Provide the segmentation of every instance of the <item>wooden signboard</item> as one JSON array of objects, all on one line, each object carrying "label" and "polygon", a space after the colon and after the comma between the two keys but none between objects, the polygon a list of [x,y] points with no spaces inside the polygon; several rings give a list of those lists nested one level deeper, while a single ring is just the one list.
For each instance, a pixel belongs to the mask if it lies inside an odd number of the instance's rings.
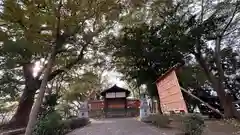
[{"label": "wooden signboard", "polygon": [[156,83],[160,100],[160,102],[161,108],[163,113],[170,113],[171,111],[178,112],[183,112],[183,110],[186,114],[188,111],[179,85],[175,70],[173,69],[174,70],[169,70],[168,72],[158,79]]}]

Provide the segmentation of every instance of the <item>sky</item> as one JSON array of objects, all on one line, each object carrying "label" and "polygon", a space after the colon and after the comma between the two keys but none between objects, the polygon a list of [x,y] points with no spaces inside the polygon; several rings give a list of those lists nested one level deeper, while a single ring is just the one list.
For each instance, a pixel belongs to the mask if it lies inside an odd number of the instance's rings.
[{"label": "sky", "polygon": [[[122,76],[120,73],[113,70],[111,71],[105,71],[103,74],[103,76],[105,76],[107,80],[107,83],[111,86],[115,85],[115,84],[120,87],[127,88],[127,83],[121,80],[121,76]],[[34,73],[33,71],[34,76],[36,76],[39,70],[42,68],[40,60],[39,62],[38,60],[35,64],[34,68],[33,69]]]},{"label": "sky", "polygon": [[103,76],[106,76],[108,80],[108,83],[112,85],[116,85],[115,84],[120,87],[126,88],[127,86],[126,82],[122,81],[121,78],[121,74],[115,71],[108,71],[104,73],[103,72]]}]

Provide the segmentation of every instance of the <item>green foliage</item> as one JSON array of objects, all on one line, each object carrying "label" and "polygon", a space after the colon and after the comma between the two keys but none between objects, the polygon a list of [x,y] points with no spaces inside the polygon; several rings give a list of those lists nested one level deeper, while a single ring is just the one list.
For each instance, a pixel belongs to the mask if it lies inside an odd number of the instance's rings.
[{"label": "green foliage", "polygon": [[[139,86],[143,84],[146,84],[148,92],[151,96],[156,96],[157,94],[154,82],[158,77],[173,65],[179,62],[185,62],[186,64],[181,75],[180,74],[181,85],[196,92],[198,95],[198,91],[204,92],[209,94],[199,94],[199,95],[212,96],[208,91],[212,90],[213,87],[218,86],[212,83],[221,80],[219,78],[220,72],[216,66],[217,64],[215,52],[216,41],[216,37],[221,37],[221,41],[219,57],[221,62],[219,67],[223,67],[224,71],[223,75],[224,81],[218,83],[224,85],[222,90],[215,88],[213,89],[217,91],[224,91],[223,89],[233,90],[232,94],[239,97],[239,87],[235,86],[240,84],[235,81],[231,81],[231,78],[237,74],[239,65],[239,58],[232,57],[237,53],[231,49],[238,43],[236,36],[239,37],[239,34],[232,34],[232,32],[239,28],[239,19],[234,19],[239,17],[239,2],[225,0],[217,3],[204,1],[200,2],[201,1],[181,1],[175,5],[174,4],[162,12],[158,12],[158,14],[163,19],[155,24],[149,24],[147,21],[137,25],[123,27],[118,36],[111,38],[110,44],[114,46],[113,61],[115,63],[116,69],[124,75],[124,79],[130,81],[136,79],[137,81],[136,85]],[[200,8],[202,3],[202,10],[201,8],[196,12],[196,8]],[[191,102],[194,100],[189,100],[187,101]]]},{"label": "green foliage", "polygon": [[[1,63],[0,61],[1,72],[0,79],[1,77],[3,68],[11,69],[11,73],[14,73],[13,80],[9,80],[1,79],[0,95],[4,97],[9,94],[15,100],[16,95],[19,96],[24,88],[25,91],[34,91],[32,93],[38,89],[39,89],[39,82],[42,80],[41,71],[39,76],[35,77],[33,76],[34,72],[33,67],[35,63],[43,60],[39,67],[41,68],[45,68],[45,61],[48,56],[49,51],[52,46],[57,44],[58,46],[56,61],[52,75],[49,81],[53,79],[56,76],[64,72],[69,70],[76,65],[82,63],[80,67],[76,66],[76,69],[80,69],[86,62],[85,57],[83,57],[86,48],[89,49],[88,54],[93,55],[98,49],[99,42],[102,36],[106,36],[108,32],[124,15],[122,14],[135,9],[137,7],[144,5],[144,2],[135,3],[129,2],[122,2],[114,0],[91,0],[87,1],[81,0],[76,1],[72,0],[34,1],[30,1],[20,0],[16,1],[8,0],[3,0],[1,3],[1,14],[0,19],[1,21],[0,36],[1,45],[0,50]],[[30,64],[30,69],[26,72],[22,70]],[[22,84],[15,83],[15,80],[23,80]],[[19,99],[25,99],[32,96],[24,95],[25,97]],[[95,60],[95,57],[87,60]],[[20,74],[16,74],[16,70],[20,72]],[[6,83],[2,84],[2,80]],[[54,70],[59,70],[55,73]],[[32,84],[30,86],[23,86]]]},{"label": "green foliage", "polygon": [[97,97],[94,97],[99,94],[102,86],[101,80],[101,76],[94,71],[83,70],[85,71],[83,73],[79,73],[73,72],[76,74],[73,74],[66,79],[67,78],[64,78],[69,85],[63,85],[65,86],[61,88],[59,93],[62,95],[59,101],[60,101],[60,103],[57,107],[57,108],[64,117],[67,118],[71,116],[77,116],[79,112],[79,109],[85,100],[89,99],[93,99]]},{"label": "green foliage", "polygon": [[1,129],[1,125],[4,124],[6,123],[4,122],[7,122],[9,116],[8,112],[9,113],[13,107],[9,107],[6,105],[7,104],[3,102],[5,101],[0,100],[0,127]]},{"label": "green foliage", "polygon": [[201,86],[205,84],[207,80],[207,78],[203,71],[202,71],[201,67],[200,67],[197,65],[189,65],[182,67],[181,72],[178,74],[178,78],[181,83],[181,86],[185,88],[196,88]]},{"label": "green foliage", "polygon": [[95,119],[100,118],[104,117],[104,111],[99,109],[100,110],[91,110],[89,113],[89,117],[92,118],[97,118]]},{"label": "green foliage", "polygon": [[72,118],[64,121],[64,125],[65,125],[72,130],[83,127],[84,126],[85,126],[90,123],[89,119],[87,118]]},{"label": "green foliage", "polygon": [[43,104],[44,106],[49,107],[55,107],[58,103],[57,102],[60,97],[58,94],[49,94],[51,95],[46,95],[45,98],[45,102]]},{"label": "green foliage", "polygon": [[71,83],[67,89],[69,89],[62,94],[64,94],[63,99],[69,101],[69,102],[78,101],[83,101],[90,96],[89,94],[93,91],[99,91],[101,87],[100,77],[96,74],[92,72],[86,72],[74,78],[69,82]]},{"label": "green foliage", "polygon": [[[135,27],[124,27],[121,31],[120,36],[115,38],[110,39],[109,46],[113,47],[113,62],[116,67],[117,71],[123,74],[125,79],[129,81],[136,80],[136,86],[138,87],[144,84],[146,84],[148,92],[151,96],[157,96],[156,86],[153,82],[161,75],[165,72],[171,67],[177,63],[183,63],[183,54],[179,50],[176,45],[176,40],[172,36],[175,32],[170,30],[170,28],[164,29],[160,26],[151,26],[144,23],[140,25]],[[159,31],[163,32],[159,35]]]},{"label": "green foliage", "polygon": [[5,100],[8,101],[14,101],[19,97],[19,93],[17,93],[21,90],[21,86],[23,85],[23,83],[20,79],[19,77],[18,79],[15,77],[22,74],[18,71],[20,70],[15,70],[15,71],[10,69],[6,69],[6,67],[3,67],[1,71],[3,71],[0,74],[0,97]]},{"label": "green foliage", "polygon": [[56,105],[56,110],[58,110],[62,117],[63,116],[65,118],[69,118],[72,114],[72,110],[71,112],[72,108],[69,104],[70,103],[65,102],[61,102],[57,107]]},{"label": "green foliage", "polygon": [[37,135],[62,135],[67,134],[65,133],[69,131],[69,128],[62,122],[62,118],[61,117],[57,112],[53,111],[54,112],[51,112],[46,115],[42,115],[40,116],[34,129],[34,133],[32,134]]},{"label": "green foliage", "polygon": [[[145,4],[144,2],[139,2],[138,4],[134,4],[134,2],[128,2],[124,3],[114,0],[101,0],[97,1],[91,0],[87,2],[82,0],[78,1],[69,0],[65,1],[60,0],[36,2],[20,0],[19,1],[5,0],[1,3],[1,22],[4,22],[0,30],[0,40],[4,42],[1,46],[1,55],[5,56],[4,59],[12,62],[14,66],[22,62],[36,61],[41,58],[45,58],[51,46],[55,41],[60,29],[62,34],[61,40],[62,44],[59,48],[64,50],[62,54],[56,59],[63,62],[58,65],[63,65],[76,55],[80,51],[82,43],[87,40],[91,40],[92,32],[97,33],[92,36],[96,36],[105,29],[108,29],[111,24],[116,23],[115,20],[119,21],[123,15],[120,16],[125,10],[130,11]],[[69,48],[62,48],[65,44],[69,44]],[[74,35],[79,34],[79,37]],[[68,38],[71,40],[66,41]]]},{"label": "green foliage", "polygon": [[188,135],[202,135],[203,132],[205,127],[204,121],[202,117],[200,115],[196,114],[189,114],[184,117],[182,123],[183,121],[182,126],[182,131]]},{"label": "green foliage", "polygon": [[47,95],[44,97],[44,101],[42,107],[42,113],[43,113],[47,114],[53,112],[51,111],[55,111],[55,108],[58,104],[58,99],[61,97],[57,94],[49,94],[51,95]]},{"label": "green foliage", "polygon": [[153,114],[155,115],[151,115],[146,118],[146,122],[150,123],[156,126],[161,128],[165,128],[169,127],[169,125],[171,121],[169,117],[169,116],[161,114]]},{"label": "green foliage", "polygon": [[58,94],[49,94],[51,95],[47,95],[43,98],[45,99],[40,113],[38,117],[37,123],[34,129],[34,135],[63,135],[67,132],[69,131],[69,127],[62,121],[62,118],[60,114],[55,110],[55,106],[59,105],[58,104],[57,101],[59,98]]}]

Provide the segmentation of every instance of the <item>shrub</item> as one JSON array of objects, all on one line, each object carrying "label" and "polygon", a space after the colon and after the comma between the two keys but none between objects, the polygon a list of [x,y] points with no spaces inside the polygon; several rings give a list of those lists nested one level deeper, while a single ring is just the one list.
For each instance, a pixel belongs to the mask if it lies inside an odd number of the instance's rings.
[{"label": "shrub", "polygon": [[55,111],[51,112],[47,113],[49,114],[42,115],[40,116],[36,125],[34,129],[34,133],[32,134],[37,135],[63,135],[70,130],[69,129],[64,123],[63,123],[61,119],[62,119],[60,115]]},{"label": "shrub", "polygon": [[101,109],[97,110],[91,110],[89,113],[89,117],[92,118],[101,118],[105,115],[104,114],[103,110],[99,110]]},{"label": "shrub", "polygon": [[151,115],[147,117],[146,122],[152,123],[154,125],[158,127],[160,127],[164,128],[169,127],[169,125],[171,121],[169,117],[169,116],[161,114],[153,114],[155,115]]},{"label": "shrub", "polygon": [[72,130],[77,128],[81,128],[81,127],[85,126],[90,123],[89,119],[87,118],[71,118],[73,119],[66,120],[64,121],[64,125],[65,125]]},{"label": "shrub", "polygon": [[180,113],[176,114],[173,114],[169,116],[173,119],[173,120],[178,122],[182,122],[182,120],[183,120],[185,115],[179,114]]},{"label": "shrub", "polygon": [[184,118],[182,122],[183,122],[182,125],[182,130],[185,134],[190,135],[202,135],[202,134],[204,130],[205,124],[203,119],[200,115],[194,114],[189,114],[185,116],[184,117]]}]

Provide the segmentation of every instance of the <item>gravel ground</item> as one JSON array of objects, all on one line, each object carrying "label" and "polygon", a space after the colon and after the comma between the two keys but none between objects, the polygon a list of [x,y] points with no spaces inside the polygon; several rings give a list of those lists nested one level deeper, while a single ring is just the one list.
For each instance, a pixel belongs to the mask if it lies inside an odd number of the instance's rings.
[{"label": "gravel ground", "polygon": [[175,135],[176,131],[175,131],[168,129],[161,129],[161,130],[144,123],[140,122],[137,120],[133,118],[123,118],[119,119],[112,119],[96,120],[92,120],[92,122],[89,126],[83,127],[85,128],[75,130],[67,135]]}]

